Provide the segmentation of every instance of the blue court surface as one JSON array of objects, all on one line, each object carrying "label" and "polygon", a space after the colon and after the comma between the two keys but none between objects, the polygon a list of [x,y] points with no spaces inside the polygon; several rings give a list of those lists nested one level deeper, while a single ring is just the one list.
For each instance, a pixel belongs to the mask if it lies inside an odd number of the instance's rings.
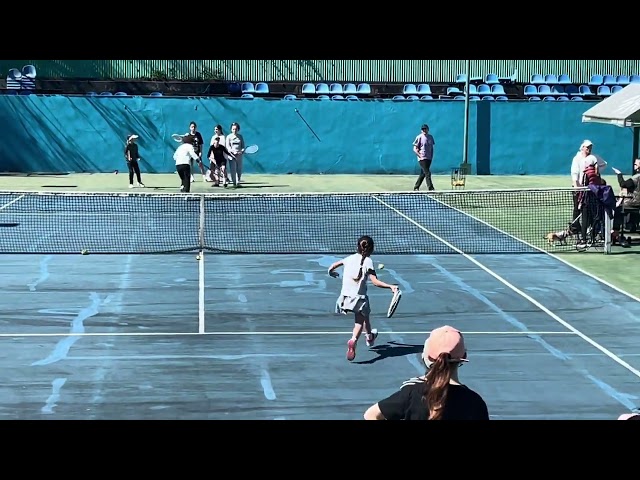
[{"label": "blue court surface", "polygon": [[386,319],[390,291],[370,287],[373,324],[381,333],[374,348],[367,348],[362,338],[354,363],[346,361],[346,344],[353,326],[352,317],[332,313],[341,283],[325,274],[335,257],[315,255],[206,255],[198,261],[194,252],[163,255],[1,255],[0,372],[0,419],[361,419],[366,408],[396,390],[405,379],[425,373],[418,355],[429,330],[448,323],[464,331],[471,361],[461,369],[461,379],[485,398],[493,419],[613,419],[640,404],[640,302],[545,254],[374,256],[374,262],[386,264],[379,277],[400,285],[405,294],[394,317]]}]

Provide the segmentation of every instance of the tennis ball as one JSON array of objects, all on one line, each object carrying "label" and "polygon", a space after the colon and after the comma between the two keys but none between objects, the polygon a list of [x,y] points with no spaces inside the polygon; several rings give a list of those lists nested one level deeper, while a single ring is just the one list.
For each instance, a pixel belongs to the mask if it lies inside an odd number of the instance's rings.
[{"label": "tennis ball", "polygon": [[202,256],[201,258],[201,255],[197,255],[196,258],[196,260],[199,260],[197,261],[201,260]]},{"label": "tennis ball", "polygon": [[384,268],[384,264],[380,263],[378,266],[378,268],[379,270],[383,270]]},{"label": "tennis ball", "polygon": [[81,254],[84,255],[88,255],[89,253],[87,249],[83,249],[82,251],[81,249]]}]

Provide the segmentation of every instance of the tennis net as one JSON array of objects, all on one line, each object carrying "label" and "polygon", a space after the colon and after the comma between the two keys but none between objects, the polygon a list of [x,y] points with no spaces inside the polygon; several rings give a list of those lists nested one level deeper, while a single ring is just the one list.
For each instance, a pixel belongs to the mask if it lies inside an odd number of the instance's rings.
[{"label": "tennis net", "polygon": [[374,238],[377,254],[483,254],[555,252],[574,249],[575,241],[547,243],[546,235],[551,232],[566,230],[572,219],[574,189],[527,189],[519,190],[372,193],[257,194],[236,193],[212,194],[107,193],[0,192],[0,253],[77,253],[85,249],[92,253],[132,254],[163,253],[203,250],[219,253],[347,254],[353,252],[357,237],[366,234]]}]

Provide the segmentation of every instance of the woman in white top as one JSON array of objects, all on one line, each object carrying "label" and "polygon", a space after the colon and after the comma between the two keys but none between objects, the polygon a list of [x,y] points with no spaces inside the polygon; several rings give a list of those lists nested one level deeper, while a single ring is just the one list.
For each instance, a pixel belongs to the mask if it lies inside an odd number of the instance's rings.
[{"label": "woman in white top", "polygon": [[356,253],[334,263],[328,270],[330,276],[337,277],[338,273],[333,270],[343,265],[344,269],[341,293],[336,304],[336,312],[345,314],[350,313],[355,313],[355,323],[351,339],[348,341],[347,360],[352,361],[356,354],[356,345],[364,327],[367,346],[373,346],[378,333],[376,329],[371,329],[370,316],[370,304],[367,292],[367,281],[370,277],[372,284],[378,287],[391,289],[395,293],[398,289],[398,285],[391,285],[381,281],[377,277],[371,257],[374,249],[374,243],[372,238],[368,236],[362,236],[358,240]]},{"label": "woman in white top", "polygon": [[226,139],[224,144],[229,152],[234,155],[235,159],[228,159],[230,173],[231,175],[231,180],[236,187],[240,186],[240,183],[242,172],[243,154],[245,147],[244,137],[239,133],[240,129],[240,125],[236,122],[233,122],[230,127],[231,133],[226,136]]}]

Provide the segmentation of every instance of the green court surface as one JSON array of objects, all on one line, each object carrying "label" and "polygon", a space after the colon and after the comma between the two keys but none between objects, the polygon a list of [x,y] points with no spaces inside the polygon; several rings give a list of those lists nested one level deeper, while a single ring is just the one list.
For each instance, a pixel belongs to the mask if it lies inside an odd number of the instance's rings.
[{"label": "green court surface", "polygon": [[[416,176],[385,175],[262,175],[246,174],[242,189],[212,187],[210,183],[204,183],[198,174],[192,188],[193,193],[209,192],[218,194],[259,193],[336,192],[391,192],[412,190]],[[132,190],[128,188],[127,170],[114,174],[0,174],[0,191],[107,192],[141,192],[138,188]],[[640,279],[629,273],[628,262],[640,251],[636,248],[623,249],[614,246],[610,255],[595,252],[579,253],[573,250],[554,254],[558,258],[635,297],[640,297]],[[465,190],[535,189],[571,187],[568,176],[468,176]],[[544,214],[538,206],[522,204],[515,207],[518,216],[496,215],[496,211],[503,207],[497,204],[495,209],[483,209],[485,214],[489,210],[488,222],[492,224],[497,216],[503,223],[495,226],[529,242],[530,232],[526,232],[526,220],[518,224],[515,220]],[[178,193],[179,180],[176,174],[143,174],[143,180],[149,192]],[[452,189],[449,175],[434,176],[435,190],[442,191]],[[608,184],[615,185],[615,176],[605,175]],[[482,219],[480,212],[469,211],[468,206],[460,208]],[[558,223],[565,221],[558,219]]]}]

